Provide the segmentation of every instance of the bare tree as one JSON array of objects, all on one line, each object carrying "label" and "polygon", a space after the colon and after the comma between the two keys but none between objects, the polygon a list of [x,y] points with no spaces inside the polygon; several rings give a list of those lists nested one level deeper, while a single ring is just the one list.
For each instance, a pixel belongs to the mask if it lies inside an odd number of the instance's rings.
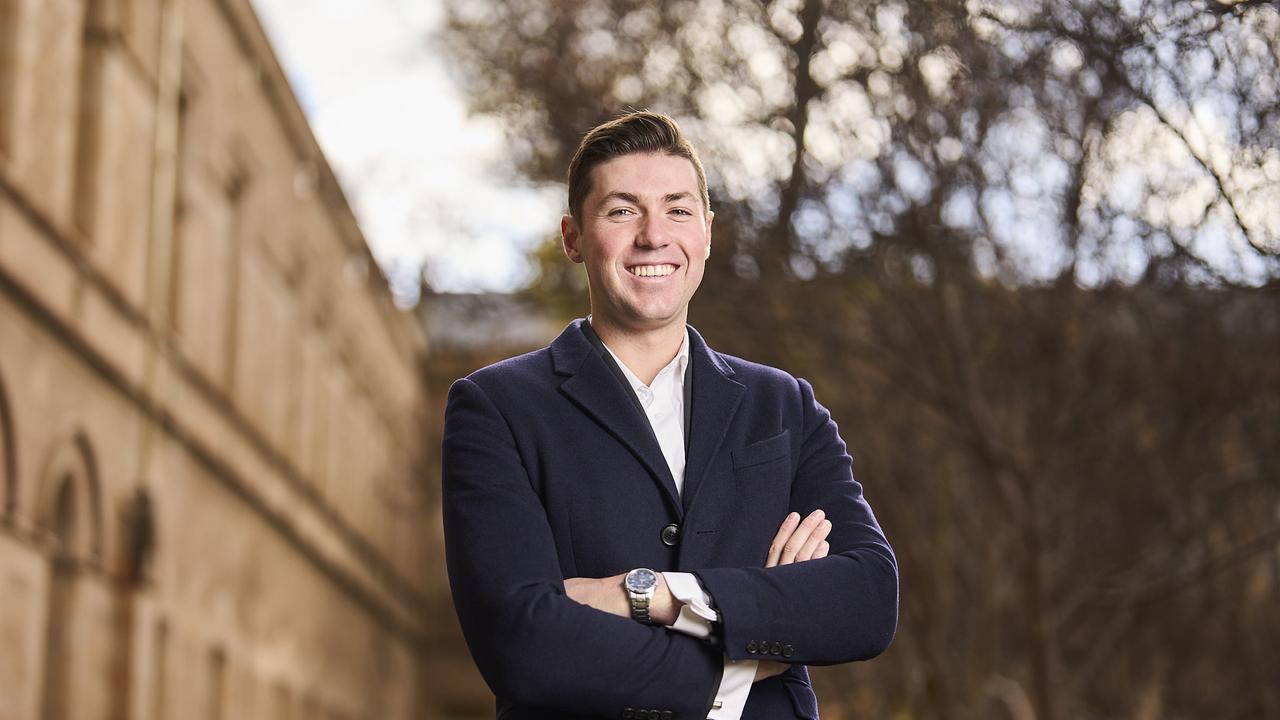
[{"label": "bare tree", "polygon": [[[513,167],[534,181],[557,182],[582,131],[627,107],[650,107],[674,114],[697,140],[712,175],[716,254],[693,310],[695,323],[720,347],[809,376],[842,424],[871,497],[901,556],[904,602],[901,635],[884,659],[820,673],[826,717],[993,717],[1280,717],[1280,694],[1268,679],[1280,671],[1280,617],[1266,610],[1280,600],[1280,363],[1280,103],[1280,12],[1268,2],[918,2],[840,3],[821,0],[616,0],[455,0],[444,40],[478,112],[501,116],[510,131]],[[583,310],[583,282],[548,244],[540,258],[544,274],[530,291],[565,315]]]}]

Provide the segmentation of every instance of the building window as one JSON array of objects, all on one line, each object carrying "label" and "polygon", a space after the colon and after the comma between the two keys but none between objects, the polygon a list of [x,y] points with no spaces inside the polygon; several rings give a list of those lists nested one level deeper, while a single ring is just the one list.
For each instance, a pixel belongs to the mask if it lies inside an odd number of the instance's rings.
[{"label": "building window", "polygon": [[102,0],[88,0],[80,61],[80,87],[79,110],[76,129],[76,143],[74,175],[74,220],[78,228],[90,239],[94,237],[100,166],[100,136],[104,111],[103,84],[107,39],[99,27],[103,13]]},{"label": "building window", "polygon": [[0,157],[9,157],[11,141],[10,137],[13,120],[12,116],[14,104],[15,80],[17,60],[17,41],[19,30],[19,0],[0,0]]},{"label": "building window", "polygon": [[226,670],[226,652],[220,648],[215,648],[209,655],[207,696],[205,717],[209,720],[223,720],[225,704]]},{"label": "building window", "polygon": [[7,522],[13,518],[16,502],[16,460],[12,418],[9,409],[3,382],[0,380],[0,518]]},{"label": "building window", "polygon": [[74,692],[70,681],[74,676],[77,663],[73,625],[77,616],[77,578],[80,568],[76,551],[84,545],[83,535],[86,530],[78,520],[78,505],[85,501],[77,494],[77,483],[70,474],[60,478],[52,520],[53,548],[52,565],[48,599],[48,623],[46,631],[43,720],[66,720],[73,717],[72,709]]},{"label": "building window", "polygon": [[168,675],[169,627],[166,620],[162,619],[156,623],[153,638],[153,650],[152,657],[153,679],[151,703],[151,720],[164,720],[169,717],[168,708]]},{"label": "building window", "polygon": [[82,586],[86,583],[86,570],[97,567],[101,551],[101,504],[96,467],[89,443],[82,434],[77,433],[55,446],[46,465],[38,490],[35,518],[49,550],[50,568],[43,682],[43,720],[67,720],[80,716],[75,699],[84,689],[75,687],[76,679],[96,677],[92,657],[86,653],[76,629],[85,622],[85,613],[81,605]]},{"label": "building window", "polygon": [[278,681],[273,688],[272,697],[271,720],[292,720],[293,716],[292,700],[290,691],[288,687],[283,681]]},{"label": "building window", "polygon": [[94,456],[85,436],[78,432],[56,445],[49,457],[39,486],[35,516],[37,525],[42,531],[54,557],[72,562],[77,566],[93,566],[100,560],[102,528],[101,500]]}]

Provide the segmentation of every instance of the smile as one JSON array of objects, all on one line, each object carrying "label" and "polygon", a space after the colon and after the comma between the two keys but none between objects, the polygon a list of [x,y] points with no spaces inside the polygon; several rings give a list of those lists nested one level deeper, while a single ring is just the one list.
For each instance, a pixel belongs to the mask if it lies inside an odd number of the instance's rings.
[{"label": "smile", "polygon": [[664,277],[673,273],[676,269],[676,265],[666,264],[659,264],[655,265],[640,265],[627,268],[630,273],[639,277]]}]

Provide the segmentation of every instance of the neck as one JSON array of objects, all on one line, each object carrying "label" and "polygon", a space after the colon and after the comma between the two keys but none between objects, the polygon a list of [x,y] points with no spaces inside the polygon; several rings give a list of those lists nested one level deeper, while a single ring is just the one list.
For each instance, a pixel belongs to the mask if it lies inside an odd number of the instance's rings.
[{"label": "neck", "polygon": [[647,385],[652,383],[658,372],[676,357],[684,341],[686,329],[683,320],[650,330],[639,331],[619,326],[593,314],[590,324],[600,338],[635,375]]}]

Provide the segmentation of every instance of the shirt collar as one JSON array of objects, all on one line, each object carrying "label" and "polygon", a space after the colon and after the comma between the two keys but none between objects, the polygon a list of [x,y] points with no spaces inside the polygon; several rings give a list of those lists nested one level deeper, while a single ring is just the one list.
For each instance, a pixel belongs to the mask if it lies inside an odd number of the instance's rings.
[{"label": "shirt collar", "polygon": [[[655,375],[654,383],[666,373],[674,371],[674,378],[678,387],[683,387],[684,378],[688,363],[690,343],[689,332],[686,326],[682,344],[676,356]],[[650,389],[616,354],[609,346],[601,341],[601,343],[613,358],[634,390],[638,391],[642,388]],[[586,320],[590,322],[592,316],[588,315]]]}]

